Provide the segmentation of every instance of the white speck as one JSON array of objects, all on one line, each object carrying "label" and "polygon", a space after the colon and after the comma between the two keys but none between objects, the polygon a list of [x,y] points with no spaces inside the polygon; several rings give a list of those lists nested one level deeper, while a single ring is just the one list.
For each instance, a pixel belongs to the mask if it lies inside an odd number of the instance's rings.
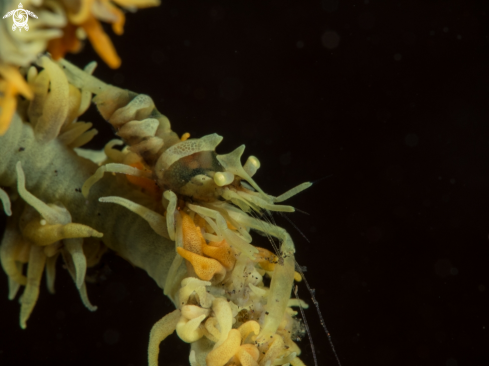
[{"label": "white speck", "polygon": [[40,219],[40,223],[42,226],[46,225],[47,221],[46,223],[46,220],[42,219],[41,221]]}]

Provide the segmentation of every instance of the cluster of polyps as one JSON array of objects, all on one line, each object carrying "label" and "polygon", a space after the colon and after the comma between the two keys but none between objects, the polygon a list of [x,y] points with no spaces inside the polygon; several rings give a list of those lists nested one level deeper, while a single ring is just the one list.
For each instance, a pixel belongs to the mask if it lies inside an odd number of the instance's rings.
[{"label": "cluster of polyps", "polygon": [[[298,300],[290,299],[294,279],[301,280],[300,275],[295,272],[294,245],[290,236],[284,229],[257,218],[269,211],[294,212],[294,207],[277,204],[309,187],[311,183],[304,183],[276,198],[264,193],[252,178],[260,166],[258,159],[250,156],[243,167],[241,161],[244,145],[226,155],[217,155],[215,149],[222,140],[221,136],[214,134],[191,140],[187,132],[180,138],[171,130],[169,120],[157,111],[150,97],[129,92],[106,84],[79,70],[69,63],[61,61],[69,81],[82,89],[95,93],[94,102],[104,118],[115,127],[128,146],[121,152],[114,153],[110,147],[105,149],[109,160],[83,185],[82,192],[87,198],[90,188],[108,172],[126,174],[135,184],[145,188],[158,187],[151,192],[161,197],[151,209],[121,197],[101,197],[100,202],[111,202],[124,206],[147,220],[153,230],[160,235],[175,241],[176,256],[166,276],[165,292],[177,306],[177,310],[161,319],[152,329],[149,350],[150,365],[157,365],[159,343],[175,330],[183,341],[193,344],[190,359],[191,366],[258,365],[301,365],[298,348],[291,339],[302,331],[291,306],[306,305]],[[281,241],[277,255],[252,245],[251,228]],[[270,288],[264,286],[263,275],[271,278]]]},{"label": "cluster of polyps", "polygon": [[[176,311],[166,316],[155,325],[152,331],[149,349],[149,364],[157,366],[159,343],[175,330],[182,340],[191,344],[190,362],[192,366],[257,365],[263,366],[280,365],[303,365],[298,356],[301,350],[293,341],[302,331],[300,324],[294,317],[297,313],[290,307],[298,306],[308,307],[302,301],[290,298],[294,279],[300,282],[301,276],[295,271],[294,246],[289,234],[283,229],[252,216],[265,210],[293,211],[293,207],[274,204],[306,188],[309,184],[304,184],[276,198],[255,190],[242,181],[244,174],[250,184],[259,188],[239,161],[243,148],[229,154],[214,157],[224,169],[213,174],[204,166],[213,166],[214,151],[194,149],[208,149],[209,143],[186,140],[178,143],[162,154],[163,158],[174,153],[178,146],[183,153],[158,175],[162,176],[176,166],[178,172],[184,172],[185,179],[179,188],[164,191],[162,202],[165,209],[164,216],[118,197],[104,197],[101,201],[121,204],[146,218],[154,230],[168,235],[175,243],[177,254],[169,270],[164,288],[177,307]],[[281,240],[280,254],[276,255],[269,251],[252,245],[251,228]],[[271,277],[269,289],[263,282],[263,276]],[[205,173],[201,174],[188,173],[192,168]],[[114,166],[126,174],[131,174],[130,170]],[[212,135],[202,138],[207,140],[220,138]],[[167,174],[179,182],[178,174]],[[208,199],[215,194],[222,199]],[[222,177],[227,180],[227,184],[222,184]],[[192,145],[193,149],[180,145]],[[106,171],[108,165],[99,168]]]},{"label": "cluster of polyps", "polygon": [[[159,339],[155,339],[155,334],[170,334],[175,328],[179,337],[184,341],[192,344],[190,362],[192,366],[201,365],[213,366],[234,365],[252,366],[259,365],[303,365],[298,356],[301,350],[293,341],[302,331],[300,324],[294,317],[297,313],[290,307],[295,306],[308,307],[301,300],[289,299],[293,280],[300,280],[300,275],[294,271],[294,261],[292,252],[281,260],[268,250],[252,246],[236,232],[238,228],[226,221],[226,227],[217,225],[217,218],[224,220],[219,211],[188,203],[189,215],[182,210],[177,215],[177,232],[181,230],[182,234],[177,233],[177,252],[181,255],[176,257],[168,278],[182,279],[173,299],[179,310],[168,315],[155,325],[150,343],[150,364],[156,364]],[[271,277],[271,288],[264,287],[263,276]],[[215,236],[216,241],[211,241],[207,244],[203,236]],[[242,225],[236,214],[234,224]],[[180,269],[184,257],[186,270]],[[224,209],[226,204],[216,206]],[[174,320],[169,324],[165,318]],[[166,333],[161,328],[170,328]]]},{"label": "cluster of polyps", "polygon": [[[83,303],[91,312],[97,309],[89,301],[85,285],[86,269],[96,264],[107,248],[97,238],[102,238],[104,234],[80,222],[73,222],[72,213],[59,201],[45,201],[44,196],[51,187],[47,183],[42,189],[37,185],[35,194],[26,189],[27,185],[36,186],[26,176],[22,164],[19,160],[15,165],[15,171],[4,171],[3,178],[7,177],[8,193],[0,188],[0,196],[5,212],[9,217],[5,233],[0,245],[0,262],[9,280],[9,299],[14,299],[22,286],[25,286],[20,302],[20,327],[25,328],[38,299],[43,272],[46,270],[47,286],[50,293],[55,293],[56,263],[61,254],[65,267],[73,278]],[[0,154],[4,164],[11,159],[9,145],[17,146],[17,141],[22,141],[22,146],[18,151],[27,150],[40,161],[50,161],[50,151],[54,145],[63,145],[67,148],[74,148],[84,145],[97,133],[93,130],[87,132],[93,124],[76,120],[90,105],[91,94],[80,91],[70,84],[61,69],[46,55],[37,60],[42,71],[33,66],[24,70],[27,85],[32,92],[32,100],[19,101],[16,112],[12,120],[12,128],[1,143],[8,153]],[[30,175],[40,181],[49,180],[47,171],[40,171]],[[93,72],[93,64],[87,68],[85,72]],[[58,171],[53,168],[56,177]],[[11,199],[14,206],[11,210]]]},{"label": "cluster of polyps", "polygon": [[[159,0],[22,0],[25,9],[33,10],[37,15],[36,19],[28,23],[29,32],[11,32],[11,23],[6,20],[0,23],[0,89],[0,136],[4,134],[8,129],[17,105],[17,94],[31,101],[35,96],[32,89],[25,81],[18,67],[27,67],[36,60],[39,54],[48,50],[55,59],[63,57],[68,52],[76,53],[80,51],[84,42],[87,38],[101,58],[112,68],[119,68],[121,61],[113,44],[102,26],[101,21],[111,24],[115,34],[122,35],[124,31],[125,15],[127,11],[133,12],[139,8],[157,6],[161,4]],[[0,9],[2,13],[16,9],[19,3],[17,0],[1,0]]]},{"label": "cluster of polyps", "polygon": [[[172,298],[178,309],[156,324],[152,334],[170,334],[174,328],[181,339],[192,344],[190,362],[192,366],[201,365],[213,366],[234,365],[252,366],[257,365],[303,365],[298,356],[300,349],[293,341],[302,330],[292,306],[307,306],[302,301],[290,298],[294,279],[299,281],[302,277],[295,271],[294,246],[288,233],[283,229],[251,216],[264,210],[293,211],[293,207],[274,204],[309,186],[305,184],[277,198],[264,194],[252,179],[250,166],[257,168],[259,164],[257,158],[248,159],[248,166],[242,167],[240,161],[244,146],[227,155],[214,156],[223,168],[221,172],[214,172],[213,178],[207,169],[202,176],[194,175],[175,193],[168,189],[163,195],[166,201],[166,222],[169,236],[175,240],[177,255],[170,269],[165,286],[165,293]],[[195,169],[216,165],[201,162],[212,159],[215,146],[207,141],[221,141],[218,135],[211,135],[195,141],[183,141],[168,149],[181,151],[180,156],[167,166],[161,177],[176,164],[191,166]],[[252,246],[250,228],[280,239],[282,243],[278,256],[265,249]],[[157,365],[158,338],[154,335],[150,345],[150,364]],[[202,200],[185,201],[182,190],[186,193],[190,191]],[[271,277],[270,289],[263,284],[263,276]],[[219,195],[222,200],[210,200],[213,194]],[[212,150],[195,150],[211,146]],[[257,190],[244,183],[244,179]],[[169,155],[167,150],[162,157]]]}]

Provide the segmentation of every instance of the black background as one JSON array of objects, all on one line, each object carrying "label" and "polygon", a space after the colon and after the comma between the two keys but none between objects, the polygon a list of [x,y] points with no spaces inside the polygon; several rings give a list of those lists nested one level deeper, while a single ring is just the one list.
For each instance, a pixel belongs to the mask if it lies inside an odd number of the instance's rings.
[{"label": "black background", "polygon": [[[295,213],[288,216],[309,239],[309,243],[285,220],[277,215],[277,222],[288,229],[296,242],[298,262],[306,267],[342,365],[437,365],[444,366],[489,365],[489,173],[489,66],[487,13],[482,1],[342,1],[338,0],[196,1],[166,1],[159,7],[128,15],[125,36],[110,35],[123,61],[122,67],[113,72],[100,62],[95,74],[105,81],[151,96],[179,134],[189,132],[195,137],[215,132],[225,137],[217,152],[224,153],[246,143],[245,155],[256,155],[263,164],[255,178],[266,192],[277,195],[302,182],[329,176],[289,202],[309,214]],[[71,279],[59,265],[55,296],[48,294],[43,282],[40,298],[25,331],[18,327],[18,301],[7,301],[7,276],[1,275],[0,365],[146,365],[147,336],[154,322],[173,309],[171,303],[143,271],[136,269],[113,254],[104,259],[107,280],[88,287],[89,297],[100,308],[93,314],[83,308]],[[320,366],[337,364],[314,310],[306,311]],[[188,346],[173,336],[162,344],[160,365],[188,365]],[[101,148],[113,133],[94,110],[81,120],[92,120],[101,132],[90,146]],[[92,59],[100,61],[88,44],[81,54],[67,57],[81,66]],[[314,364],[307,339],[302,342],[303,360],[310,366]],[[306,288],[300,287],[299,294],[308,300]]]}]

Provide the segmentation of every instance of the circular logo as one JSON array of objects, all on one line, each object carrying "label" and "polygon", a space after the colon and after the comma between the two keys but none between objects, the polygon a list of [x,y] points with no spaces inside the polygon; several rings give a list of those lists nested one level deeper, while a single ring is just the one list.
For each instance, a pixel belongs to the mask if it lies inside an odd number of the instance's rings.
[{"label": "circular logo", "polygon": [[23,9],[23,6],[20,2],[17,9],[9,12],[3,16],[4,19],[8,17],[12,16],[13,20],[12,30],[14,31],[18,28],[20,32],[21,31],[23,27],[27,32],[29,29],[29,27],[27,23],[30,16],[34,18],[38,18],[37,15],[30,11],[25,9]]},{"label": "circular logo", "polygon": [[28,13],[23,9],[16,9],[13,15],[13,20],[14,24],[12,28],[15,30],[15,27],[28,29],[29,28],[27,24],[28,20]]}]

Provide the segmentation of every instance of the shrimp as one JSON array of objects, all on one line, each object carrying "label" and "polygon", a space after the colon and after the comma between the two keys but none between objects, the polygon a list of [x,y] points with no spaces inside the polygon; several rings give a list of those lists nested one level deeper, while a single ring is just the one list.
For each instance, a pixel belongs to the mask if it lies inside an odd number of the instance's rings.
[{"label": "shrimp", "polygon": [[[303,300],[291,297],[293,284],[302,280],[302,275],[296,271],[295,247],[289,232],[266,219],[270,212],[293,212],[295,208],[280,203],[310,187],[311,183],[304,183],[277,197],[265,193],[253,178],[260,165],[259,159],[251,155],[242,166],[243,144],[228,154],[217,154],[215,150],[223,138],[216,133],[192,139],[187,132],[179,137],[171,128],[170,121],[157,110],[152,99],[105,83],[92,76],[93,63],[82,70],[64,60],[56,62],[43,55],[37,62],[39,69],[33,66],[25,70],[25,77],[33,92],[33,99],[20,102],[7,133],[0,137],[0,199],[9,218],[0,249],[0,259],[9,281],[9,299],[15,298],[21,287],[25,286],[20,303],[20,326],[24,329],[39,297],[41,276],[45,270],[49,292],[54,292],[57,258],[61,255],[85,306],[90,312],[97,309],[89,300],[86,278],[87,268],[96,265],[108,248],[135,266],[144,269],[174,304],[175,310],[164,316],[152,328],[149,335],[148,362],[150,366],[158,365],[160,343],[172,333],[191,346],[188,362],[192,365],[303,365],[296,339],[302,337],[304,330],[294,307],[308,308]],[[113,126],[122,141],[110,141],[102,152],[81,149],[96,133],[91,124],[77,120],[89,106],[92,95],[94,103],[104,119]],[[264,234],[274,246],[275,252],[252,245],[251,230]],[[122,142],[126,145],[121,151],[113,148]]]}]

